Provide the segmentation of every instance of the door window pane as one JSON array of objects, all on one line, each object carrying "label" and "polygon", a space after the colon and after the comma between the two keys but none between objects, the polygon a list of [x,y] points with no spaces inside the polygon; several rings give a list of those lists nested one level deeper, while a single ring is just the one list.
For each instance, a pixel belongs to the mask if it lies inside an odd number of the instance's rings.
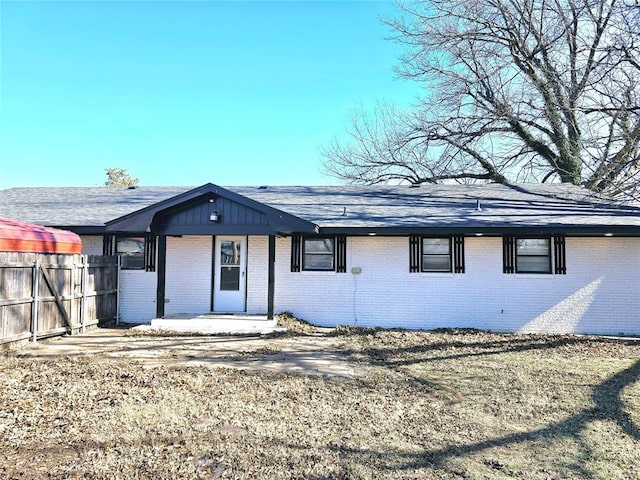
[{"label": "door window pane", "polygon": [[240,247],[241,243],[234,241],[222,241],[220,249],[220,265],[231,265],[240,266]]},{"label": "door window pane", "polygon": [[240,268],[236,266],[222,266],[220,269],[220,291],[238,291],[240,288]]}]

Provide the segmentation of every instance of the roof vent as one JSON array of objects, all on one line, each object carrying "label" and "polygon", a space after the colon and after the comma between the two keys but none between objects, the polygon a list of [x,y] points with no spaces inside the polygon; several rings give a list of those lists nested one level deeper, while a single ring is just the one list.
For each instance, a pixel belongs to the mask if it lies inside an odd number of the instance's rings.
[{"label": "roof vent", "polygon": [[411,183],[409,187],[410,188],[420,188],[421,184],[419,183]]},{"label": "roof vent", "polygon": [[261,185],[263,186],[259,186],[258,189],[265,190],[269,187],[265,185]]},{"label": "roof vent", "polygon": [[476,211],[482,211],[482,208],[480,199],[477,199],[476,202]]},{"label": "roof vent", "polygon": [[343,208],[342,216],[347,216],[347,210],[346,206],[344,207]]},{"label": "roof vent", "polygon": [[132,190],[134,190],[138,188],[136,185],[131,185],[127,187],[127,189]]}]

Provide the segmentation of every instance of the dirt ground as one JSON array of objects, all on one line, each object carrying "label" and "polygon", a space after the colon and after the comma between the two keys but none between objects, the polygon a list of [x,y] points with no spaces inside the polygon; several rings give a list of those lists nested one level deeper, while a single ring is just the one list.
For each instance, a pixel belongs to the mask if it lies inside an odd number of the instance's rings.
[{"label": "dirt ground", "polygon": [[137,335],[131,330],[99,330],[86,335],[54,338],[0,354],[0,478],[10,480],[80,479],[107,480],[249,480],[463,480],[637,480],[640,469],[640,345],[636,341],[577,336],[506,335],[475,331],[455,330],[420,332],[340,327],[328,332],[293,323],[288,334],[269,337],[217,337]]},{"label": "dirt ground", "polygon": [[306,336],[187,336],[152,334],[138,334],[133,330],[117,328],[99,328],[85,334],[56,337],[40,341],[35,344],[22,344],[18,354],[23,358],[46,359],[82,357],[93,357],[97,359],[117,359],[138,360],[146,366],[199,366],[222,367],[253,371],[262,370],[281,372],[353,377],[357,369],[345,356],[337,352],[335,339],[322,333]]}]

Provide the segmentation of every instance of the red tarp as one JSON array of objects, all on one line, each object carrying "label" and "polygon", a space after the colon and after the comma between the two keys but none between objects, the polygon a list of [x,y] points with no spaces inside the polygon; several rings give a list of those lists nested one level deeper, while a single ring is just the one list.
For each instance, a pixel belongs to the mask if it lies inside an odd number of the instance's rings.
[{"label": "red tarp", "polygon": [[0,251],[13,252],[51,253],[66,254],[81,254],[82,244],[80,237],[73,232],[36,225],[3,218],[0,218]]}]

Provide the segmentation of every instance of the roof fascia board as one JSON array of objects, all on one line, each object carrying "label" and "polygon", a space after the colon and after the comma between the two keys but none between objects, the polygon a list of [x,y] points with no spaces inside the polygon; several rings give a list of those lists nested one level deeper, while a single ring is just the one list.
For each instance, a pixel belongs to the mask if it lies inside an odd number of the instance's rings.
[{"label": "roof fascia board", "polygon": [[88,226],[58,225],[50,225],[51,227],[61,229],[68,230],[73,232],[79,235],[103,235],[105,232],[105,226],[97,226],[92,225]]},{"label": "roof fascia board", "polygon": [[574,236],[602,236],[606,234],[612,234],[616,236],[640,237],[640,226],[582,226],[548,225],[546,226],[530,226],[514,227],[510,226],[498,227],[449,227],[445,226],[427,227],[319,227],[318,235],[381,236],[439,235],[500,236],[505,234],[516,235],[553,235],[562,234]]},{"label": "roof fascia board", "polygon": [[[153,232],[158,235],[174,236],[191,235],[285,235],[293,232],[276,230],[271,226],[264,226],[222,225],[216,224],[211,230],[205,231],[200,227],[196,226],[169,226],[165,228],[161,227],[157,230]],[[303,233],[311,233],[308,230]]]}]

